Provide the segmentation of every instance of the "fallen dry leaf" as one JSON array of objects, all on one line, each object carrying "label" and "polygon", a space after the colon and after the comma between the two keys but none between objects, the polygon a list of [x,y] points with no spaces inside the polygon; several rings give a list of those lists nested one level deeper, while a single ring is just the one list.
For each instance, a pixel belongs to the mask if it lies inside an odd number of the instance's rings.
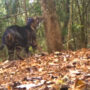
[{"label": "fallen dry leaf", "polygon": [[[0,62],[0,90],[20,90],[21,87],[22,88],[26,88],[28,89],[31,88],[31,90],[61,90],[65,89],[78,90],[90,90],[90,49],[80,49],[82,50],[74,51],[68,51],[56,52],[49,54],[44,54],[38,55],[38,54],[31,56],[33,57],[25,58],[25,60],[20,60],[8,61]],[[19,89],[15,89],[18,88],[20,88]]]}]

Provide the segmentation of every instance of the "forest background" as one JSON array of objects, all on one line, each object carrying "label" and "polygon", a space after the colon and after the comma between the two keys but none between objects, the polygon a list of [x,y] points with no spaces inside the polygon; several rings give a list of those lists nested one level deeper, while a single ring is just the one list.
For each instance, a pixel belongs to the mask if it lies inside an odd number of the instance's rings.
[{"label": "forest background", "polygon": [[[90,48],[90,0],[54,0],[55,6],[54,5],[56,12],[57,16],[60,27],[61,34],[62,38],[62,44],[64,48],[64,50],[69,50],[67,49],[73,50],[77,50],[83,48]],[[1,43],[1,38],[5,30],[8,26],[17,24],[18,25],[22,26],[26,24],[26,21],[28,17],[42,16],[42,9],[41,9],[43,5],[44,4],[40,3],[40,0],[0,0],[0,41]],[[42,51],[47,51],[46,37],[45,32],[45,28],[43,24],[43,22],[38,29],[37,34],[37,40],[39,45],[42,49]],[[6,48],[2,51],[0,51],[0,60],[7,58],[7,50]],[[50,4],[49,7],[47,8],[51,8]],[[30,49],[32,52],[31,48]],[[48,2],[50,3],[50,1]]]}]

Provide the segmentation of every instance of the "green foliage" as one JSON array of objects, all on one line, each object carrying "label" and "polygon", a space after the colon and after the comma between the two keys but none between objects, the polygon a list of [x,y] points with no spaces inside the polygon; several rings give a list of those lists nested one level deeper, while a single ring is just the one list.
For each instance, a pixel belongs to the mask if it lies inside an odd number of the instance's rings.
[{"label": "green foliage", "polygon": [[41,7],[39,1],[38,1],[34,3],[31,3],[29,7],[29,8],[31,16],[34,16],[41,15]]},{"label": "green foliage", "polygon": [[77,24],[77,23],[73,25],[73,28],[77,30],[80,30],[81,27],[82,29],[83,25]]}]

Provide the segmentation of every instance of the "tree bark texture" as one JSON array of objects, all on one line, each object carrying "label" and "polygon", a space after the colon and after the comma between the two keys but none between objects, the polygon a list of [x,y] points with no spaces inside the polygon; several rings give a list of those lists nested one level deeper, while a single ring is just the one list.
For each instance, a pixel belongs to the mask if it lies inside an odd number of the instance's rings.
[{"label": "tree bark texture", "polygon": [[57,15],[56,12],[55,4],[54,0],[41,0],[41,7],[43,12],[44,24],[45,28],[46,40],[49,53],[50,52],[57,51],[61,51],[62,49],[61,33],[60,30],[61,30],[60,25],[58,21]]},{"label": "tree bark texture", "polygon": [[24,5],[25,17],[25,21],[27,22],[28,15],[27,14],[26,4],[26,0],[24,0]]},{"label": "tree bark texture", "polygon": [[71,49],[71,42],[72,30],[72,0],[70,0],[70,2],[69,12],[69,16],[68,29],[68,38],[67,45],[67,49]]},{"label": "tree bark texture", "polygon": [[85,21],[85,15],[87,14],[87,10],[88,4],[90,0],[89,0],[87,4],[85,2],[87,1],[83,0],[82,1],[81,6],[82,4],[82,10],[79,3],[79,0],[76,0],[76,3],[78,7],[78,11],[80,19],[81,29],[80,27],[81,31],[80,36],[81,36],[80,41],[80,48],[87,48],[87,29],[84,28],[86,27],[85,23],[86,19]]}]

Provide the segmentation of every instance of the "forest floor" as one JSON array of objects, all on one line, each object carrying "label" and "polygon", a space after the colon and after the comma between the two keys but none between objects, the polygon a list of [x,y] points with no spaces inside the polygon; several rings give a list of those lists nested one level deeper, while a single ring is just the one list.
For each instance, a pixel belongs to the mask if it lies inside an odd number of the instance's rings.
[{"label": "forest floor", "polygon": [[80,49],[82,50],[74,51],[69,51],[55,52],[51,54],[48,54],[44,53],[41,55],[37,55],[37,54],[31,57],[27,58],[24,60],[17,60],[9,61],[7,60],[3,62],[0,62],[0,90],[90,90],[90,49]]}]

